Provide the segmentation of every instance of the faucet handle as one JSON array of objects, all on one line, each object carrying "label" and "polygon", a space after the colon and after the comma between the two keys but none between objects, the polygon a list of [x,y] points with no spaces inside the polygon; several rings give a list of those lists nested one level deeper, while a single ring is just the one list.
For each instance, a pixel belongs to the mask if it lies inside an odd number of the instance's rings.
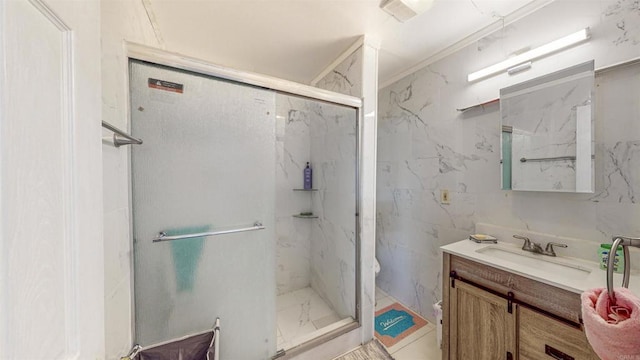
[{"label": "faucet handle", "polygon": [[522,247],[523,250],[531,248],[531,242],[529,238],[524,236],[518,235],[513,235],[513,238],[524,240],[524,243]]},{"label": "faucet handle", "polygon": [[556,256],[555,252],[553,247],[555,246],[565,248],[569,247],[565,244],[561,243],[550,242],[546,244],[545,253],[551,256]]}]

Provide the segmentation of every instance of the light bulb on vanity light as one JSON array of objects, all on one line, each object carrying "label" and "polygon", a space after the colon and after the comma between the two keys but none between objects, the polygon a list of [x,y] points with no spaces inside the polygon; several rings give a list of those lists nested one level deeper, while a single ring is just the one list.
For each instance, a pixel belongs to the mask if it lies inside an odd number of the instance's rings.
[{"label": "light bulb on vanity light", "polygon": [[[585,28],[577,32],[551,42],[513,57],[468,75],[468,82],[472,82],[498,73],[510,69],[518,69],[514,72],[525,70],[527,68],[526,63],[562,49],[566,48],[586,40],[590,38],[589,28]],[[520,69],[520,65],[525,65]]]}]

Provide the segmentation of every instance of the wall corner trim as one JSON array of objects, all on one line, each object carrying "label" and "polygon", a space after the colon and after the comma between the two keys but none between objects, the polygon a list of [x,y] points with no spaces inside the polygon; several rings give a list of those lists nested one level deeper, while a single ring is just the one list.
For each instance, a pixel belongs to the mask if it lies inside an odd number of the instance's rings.
[{"label": "wall corner trim", "polygon": [[328,74],[333,70],[347,58],[351,55],[366,43],[367,43],[365,35],[362,35],[348,48],[342,53],[313,79],[310,83],[311,86],[316,86],[318,82],[324,78]]}]

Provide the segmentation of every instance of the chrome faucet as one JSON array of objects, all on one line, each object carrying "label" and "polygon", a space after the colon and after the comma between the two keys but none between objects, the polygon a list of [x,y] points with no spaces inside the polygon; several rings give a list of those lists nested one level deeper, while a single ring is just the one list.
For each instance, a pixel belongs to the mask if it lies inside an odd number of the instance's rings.
[{"label": "chrome faucet", "polygon": [[565,244],[551,242],[547,243],[545,249],[543,250],[540,244],[533,242],[528,238],[524,236],[517,235],[513,235],[513,237],[519,239],[524,240],[524,243],[522,247],[522,250],[544,255],[555,257],[556,255],[553,247],[555,246],[560,247],[567,248],[567,245]]},{"label": "chrome faucet", "polygon": [[543,251],[542,247],[538,244],[534,242],[531,242],[529,238],[524,236],[517,235],[513,235],[513,237],[519,239],[524,240],[524,243],[522,247],[522,250],[531,252],[536,253],[540,253],[542,255]]},{"label": "chrome faucet", "polygon": [[549,242],[546,246],[544,251],[541,253],[544,255],[546,255],[554,257],[556,256],[553,246],[557,246],[560,247],[565,248],[569,247],[565,244],[560,243]]}]

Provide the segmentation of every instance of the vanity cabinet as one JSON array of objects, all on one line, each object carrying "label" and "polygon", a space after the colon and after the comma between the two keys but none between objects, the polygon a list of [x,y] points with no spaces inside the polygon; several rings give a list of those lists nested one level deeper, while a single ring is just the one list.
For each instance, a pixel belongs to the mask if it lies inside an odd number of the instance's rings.
[{"label": "vanity cabinet", "polygon": [[516,323],[514,314],[508,312],[507,303],[504,299],[489,292],[459,281],[450,289],[451,333],[457,335],[451,338],[450,346],[451,352],[450,359],[468,360],[479,359],[505,359],[506,353],[515,354],[515,329]]},{"label": "vanity cabinet", "polygon": [[524,306],[518,305],[518,334],[519,344],[518,349],[519,359],[536,360],[563,359],[582,359],[595,360],[599,359],[593,352],[582,330],[557,320]]},{"label": "vanity cabinet", "polygon": [[581,325],[580,295],[575,293],[454,255],[445,252],[443,262],[444,266],[443,297],[443,327],[442,360],[515,360],[548,360],[552,359],[571,360],[598,360],[587,341]]}]

